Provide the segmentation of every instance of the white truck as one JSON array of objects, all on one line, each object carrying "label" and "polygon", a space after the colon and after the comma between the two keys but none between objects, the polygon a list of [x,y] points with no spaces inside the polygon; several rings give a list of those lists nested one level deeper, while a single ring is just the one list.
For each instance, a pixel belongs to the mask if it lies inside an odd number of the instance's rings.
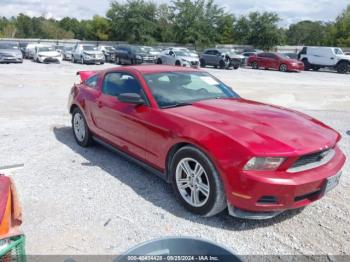
[{"label": "white truck", "polygon": [[303,49],[299,52],[298,57],[304,64],[304,67],[306,71],[311,69],[315,71],[319,70],[321,68],[326,68],[324,67],[330,68],[335,70],[339,73],[345,74],[345,73],[349,72],[350,68],[350,55],[345,55],[341,49],[337,47],[303,47]]}]

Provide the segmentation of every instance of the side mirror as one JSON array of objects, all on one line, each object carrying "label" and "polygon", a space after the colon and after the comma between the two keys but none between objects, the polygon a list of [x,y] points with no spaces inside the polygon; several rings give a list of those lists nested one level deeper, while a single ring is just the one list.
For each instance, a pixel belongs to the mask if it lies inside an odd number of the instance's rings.
[{"label": "side mirror", "polygon": [[145,100],[138,94],[136,93],[123,93],[118,96],[118,100],[122,102],[127,103],[138,105],[143,105],[145,104]]}]

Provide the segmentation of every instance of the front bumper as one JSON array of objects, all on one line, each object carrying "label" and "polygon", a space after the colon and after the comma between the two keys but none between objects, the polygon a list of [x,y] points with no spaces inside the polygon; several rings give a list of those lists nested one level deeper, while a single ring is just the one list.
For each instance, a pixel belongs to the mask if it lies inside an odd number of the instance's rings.
[{"label": "front bumper", "polygon": [[1,56],[0,59],[0,63],[22,63],[23,61],[23,59],[21,58],[16,57],[12,56]]},{"label": "front bumper", "polygon": [[291,65],[293,64],[289,65],[288,66],[288,70],[291,71],[304,71],[304,66],[303,64]]},{"label": "front bumper", "polygon": [[299,208],[308,205],[324,196],[327,179],[338,174],[345,163],[345,156],[337,146],[335,149],[336,153],[332,160],[326,164],[313,169],[308,170],[296,173],[289,173],[285,171],[272,171],[268,172],[256,171],[240,171],[240,182],[236,181],[232,181],[229,186],[231,191],[227,195],[228,202],[231,210],[230,214],[234,215],[234,209],[238,209],[242,211],[258,215],[266,214],[267,218],[278,214],[286,210]]},{"label": "front bumper", "polygon": [[100,64],[105,62],[105,59],[101,58],[89,58],[91,59],[84,58],[84,62],[87,64]]},{"label": "front bumper", "polygon": [[62,57],[61,56],[59,57],[38,57],[39,61],[43,63],[60,63],[62,61]]}]

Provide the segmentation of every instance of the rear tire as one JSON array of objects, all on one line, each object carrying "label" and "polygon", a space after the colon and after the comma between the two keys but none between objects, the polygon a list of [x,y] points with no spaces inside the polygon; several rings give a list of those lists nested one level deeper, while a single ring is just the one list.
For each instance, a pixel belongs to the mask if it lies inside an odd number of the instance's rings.
[{"label": "rear tire", "polygon": [[177,60],[175,63],[175,66],[181,66],[181,62]]},{"label": "rear tire", "polygon": [[192,146],[185,146],[178,150],[173,157],[170,170],[172,178],[172,185],[177,198],[186,209],[196,214],[208,217],[213,216],[223,211],[227,206],[225,191],[221,178],[215,167],[208,157],[200,150]]},{"label": "rear tire", "polygon": [[222,60],[220,60],[219,64],[219,68],[222,69],[224,69],[226,65],[224,61]]},{"label": "rear tire", "polygon": [[92,143],[92,135],[90,130],[89,129],[84,116],[81,110],[77,107],[73,110],[72,117],[72,126],[73,134],[77,143],[81,146],[83,147],[87,147],[91,145]]},{"label": "rear tire", "polygon": [[341,74],[346,74],[349,70],[349,63],[344,61],[342,62],[340,62],[336,67],[337,72]]},{"label": "rear tire", "polygon": [[156,64],[162,64],[162,61],[159,57],[156,62]]},{"label": "rear tire", "polygon": [[204,59],[200,59],[200,67],[205,68],[206,67],[206,63]]}]

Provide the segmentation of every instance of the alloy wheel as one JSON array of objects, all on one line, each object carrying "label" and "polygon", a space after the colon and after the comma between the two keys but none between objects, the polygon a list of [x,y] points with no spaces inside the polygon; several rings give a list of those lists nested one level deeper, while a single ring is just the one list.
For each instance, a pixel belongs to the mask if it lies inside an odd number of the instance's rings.
[{"label": "alloy wheel", "polygon": [[86,134],[85,123],[83,117],[80,113],[77,113],[74,115],[73,122],[74,133],[78,141],[81,142],[84,140]]},{"label": "alloy wheel", "polygon": [[183,199],[189,204],[194,207],[199,207],[204,206],[207,202],[209,198],[210,192],[210,188],[209,179],[207,174],[201,164],[196,160],[192,158],[183,158],[178,164],[176,168],[176,184],[180,194]]}]

